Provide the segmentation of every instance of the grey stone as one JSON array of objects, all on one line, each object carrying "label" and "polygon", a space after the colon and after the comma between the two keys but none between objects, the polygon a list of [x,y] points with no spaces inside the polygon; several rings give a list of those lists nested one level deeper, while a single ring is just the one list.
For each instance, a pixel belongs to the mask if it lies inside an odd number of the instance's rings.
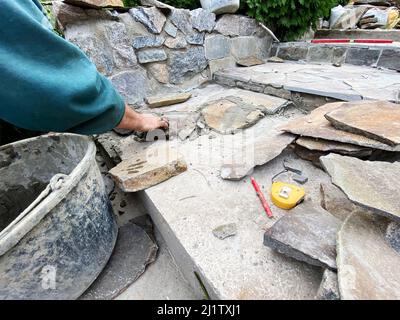
[{"label": "grey stone", "polygon": [[198,45],[203,45],[204,43],[205,33],[201,33],[194,31],[192,34],[186,35],[186,40],[189,44]]},{"label": "grey stone", "polygon": [[[129,12],[119,14],[119,18],[122,23],[124,23],[125,27],[126,28],[128,37],[130,40],[135,37],[140,36],[147,36],[152,35],[144,25],[136,20]],[[131,45],[131,41],[129,41],[130,43]]]},{"label": "grey stone", "polygon": [[175,38],[177,36],[178,28],[172,24],[168,19],[164,27],[164,31],[170,36]]},{"label": "grey stone", "polygon": [[228,57],[220,59],[212,60],[209,61],[209,64],[211,75],[214,75],[214,73],[220,70],[224,69],[231,68],[235,67],[235,61],[233,57],[229,56]]},{"label": "grey stone", "polygon": [[333,55],[334,48],[325,46],[311,46],[308,51],[307,59],[308,61],[317,62],[331,62]]},{"label": "grey stone", "polygon": [[159,35],[157,35],[152,36],[141,36],[133,38],[132,44],[135,49],[140,49],[148,47],[159,47],[163,45],[165,41],[164,37]]},{"label": "grey stone", "polygon": [[169,16],[170,21],[186,36],[188,35],[192,35],[194,32],[192,25],[190,13],[190,11],[186,9],[174,9],[176,10],[172,10],[171,14]]},{"label": "grey stone", "polygon": [[70,4],[81,7],[86,8],[93,8],[97,9],[108,8],[119,8],[119,9],[124,7],[123,1],[121,0],[64,0],[64,2]]},{"label": "grey stone", "polygon": [[232,49],[231,53],[237,60],[254,56],[258,57],[258,48],[257,41],[259,41],[259,39],[255,37],[251,36],[241,36],[232,39]]},{"label": "grey stone", "polygon": [[237,225],[234,223],[230,224],[222,225],[216,228],[212,231],[215,237],[216,237],[221,240],[223,240],[229,237],[235,236],[237,233]]},{"label": "grey stone", "polygon": [[378,66],[390,69],[398,70],[399,72],[400,68],[400,50],[388,49],[384,49],[380,57],[378,62]]},{"label": "grey stone", "polygon": [[364,208],[372,210],[375,213],[400,222],[400,199],[398,196],[398,190],[400,190],[400,182],[398,178],[398,174],[400,169],[400,162],[393,163],[374,161],[363,161],[356,158],[332,154],[320,158],[324,168],[332,178],[332,182],[340,188],[347,196],[351,201]]},{"label": "grey stone", "polygon": [[282,253],[298,260],[306,262],[312,265],[336,269],[336,236],[341,224],[339,220],[326,211],[310,203],[303,203],[294,208],[280,219],[270,228],[266,232],[264,238],[264,244]]},{"label": "grey stone", "polygon": [[168,10],[172,10],[175,9],[174,7],[164,3],[160,1],[154,0],[140,0],[141,5],[145,6],[156,7],[162,9]]},{"label": "grey stone", "polygon": [[216,15],[213,13],[205,10],[201,8],[197,8],[199,9],[192,10],[190,13],[193,28],[196,29],[201,32],[206,31],[210,33],[212,32],[216,24]]},{"label": "grey stone", "polygon": [[247,82],[237,81],[236,84],[238,88],[241,88],[247,90],[261,93],[264,92],[266,86],[251,82]]},{"label": "grey stone", "polygon": [[258,24],[255,20],[245,16],[238,15],[226,14],[219,18],[215,27],[213,30],[224,35],[233,37],[240,36],[252,36],[254,35],[261,36],[265,34],[265,32]]},{"label": "grey stone", "polygon": [[134,105],[140,102],[142,102],[149,92],[148,80],[145,71],[139,68],[137,68],[132,70],[123,72],[113,75],[110,79],[114,86],[124,98],[126,102],[131,105]]},{"label": "grey stone", "polygon": [[281,47],[279,48],[278,57],[284,60],[298,61],[299,60],[306,60],[308,52],[308,47],[304,46],[305,47],[295,46],[288,46],[286,47]]},{"label": "grey stone", "polygon": [[138,52],[138,58],[139,62],[143,64],[153,62],[165,61],[168,58],[166,53],[164,49],[146,49]]},{"label": "grey stone", "polygon": [[345,63],[346,56],[347,52],[347,48],[341,47],[337,47],[335,48],[334,49],[332,59],[332,64],[336,66],[340,66]]},{"label": "grey stone", "polygon": [[166,17],[164,15],[160,10],[155,7],[147,8],[139,7],[137,8],[133,8],[129,10],[129,12],[135,20],[141,23],[151,32],[155,34],[160,34],[163,29],[164,25],[166,21]]},{"label": "grey stone", "polygon": [[156,63],[151,63],[146,65],[148,72],[159,82],[165,84],[167,84],[169,80],[169,74],[167,65],[164,63],[154,62]]},{"label": "grey stone", "polygon": [[142,228],[134,224],[129,223],[119,229],[118,236],[115,248],[105,268],[100,275],[87,291],[83,295],[80,299],[85,300],[109,300],[114,298],[122,292],[145,272],[146,266],[155,261],[158,249],[157,245],[147,234]]},{"label": "grey stone", "polygon": [[299,184],[304,184],[308,182],[308,177],[304,175],[302,175],[296,174],[292,176],[292,179],[296,182],[301,183]]},{"label": "grey stone", "polygon": [[75,28],[69,28],[69,30],[66,30],[65,35],[66,39],[79,47],[89,58],[96,66],[97,70],[101,73],[108,76],[112,74],[114,69],[114,61],[112,52],[111,48],[107,47],[106,43],[91,33],[81,32]]},{"label": "grey stone", "polygon": [[284,60],[276,56],[273,56],[269,58],[268,57],[267,62],[274,63],[284,63]]},{"label": "grey stone", "polygon": [[344,300],[396,300],[400,299],[400,283],[398,280],[400,277],[400,255],[385,241],[385,229],[387,224],[387,220],[362,212],[355,212],[346,219],[338,233],[337,246],[337,260],[340,296]]},{"label": "grey stone", "polygon": [[345,62],[349,64],[357,65],[361,66],[365,65],[368,66],[375,65],[378,61],[378,59],[380,55],[380,50],[364,48],[350,48],[347,53],[346,59]]},{"label": "grey stone", "polygon": [[119,22],[112,22],[104,25],[106,37],[108,40],[113,51],[113,55],[115,66],[120,69],[124,68],[128,68],[137,65],[137,59],[134,51],[129,42],[126,29],[124,24]]},{"label": "grey stone", "polygon": [[396,222],[390,222],[387,226],[385,236],[386,241],[390,244],[390,246],[400,254],[400,224]]},{"label": "grey stone", "polygon": [[205,54],[207,59],[211,60],[224,58],[229,56],[231,48],[231,42],[229,38],[222,35],[211,35],[206,37],[205,42]]},{"label": "grey stone", "polygon": [[164,45],[169,48],[172,49],[180,49],[185,48],[187,47],[187,43],[184,37],[182,36],[178,36],[175,38],[169,38],[165,41]]},{"label": "grey stone", "polygon": [[293,172],[299,175],[300,175],[303,173],[303,169],[299,162],[293,159],[285,159],[283,163],[284,168],[289,171]]},{"label": "grey stone", "polygon": [[328,269],[325,269],[322,279],[321,284],[318,290],[317,294],[315,298],[318,300],[340,300],[340,294],[338,284],[338,278],[337,273]]},{"label": "grey stone", "polygon": [[208,64],[205,56],[204,47],[193,47],[188,49],[185,51],[178,51],[170,53],[169,62],[170,82],[174,84],[181,84],[186,78],[202,71],[206,68]]},{"label": "grey stone", "polygon": [[337,187],[331,184],[327,184],[321,183],[320,187],[321,199],[321,207],[342,221],[343,221],[354,211],[358,209],[358,207],[350,201],[344,193]]}]

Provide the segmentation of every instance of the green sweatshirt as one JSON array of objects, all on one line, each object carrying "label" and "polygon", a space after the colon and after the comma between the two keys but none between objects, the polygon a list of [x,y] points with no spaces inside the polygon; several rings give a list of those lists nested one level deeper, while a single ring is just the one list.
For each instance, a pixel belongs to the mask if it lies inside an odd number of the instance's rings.
[{"label": "green sweatshirt", "polygon": [[124,111],[124,102],[120,95],[116,92],[109,80],[97,72],[96,67],[89,60],[82,51],[53,32],[49,23],[38,0],[0,0],[0,118],[18,127],[36,131],[44,131],[69,132],[85,134],[92,134],[106,132],[117,126],[123,117]]}]

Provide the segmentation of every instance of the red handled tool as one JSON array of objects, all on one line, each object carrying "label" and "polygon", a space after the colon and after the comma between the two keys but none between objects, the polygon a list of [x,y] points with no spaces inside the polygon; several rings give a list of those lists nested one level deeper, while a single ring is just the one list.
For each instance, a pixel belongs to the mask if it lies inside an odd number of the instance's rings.
[{"label": "red handled tool", "polygon": [[251,181],[254,188],[263,206],[266,213],[269,218],[273,218],[273,214],[262,192],[259,186],[253,177],[251,177]]}]

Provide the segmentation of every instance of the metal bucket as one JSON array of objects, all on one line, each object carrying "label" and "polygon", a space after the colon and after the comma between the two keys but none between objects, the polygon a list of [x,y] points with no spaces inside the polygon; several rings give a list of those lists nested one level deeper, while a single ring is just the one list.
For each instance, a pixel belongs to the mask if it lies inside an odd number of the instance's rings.
[{"label": "metal bucket", "polygon": [[117,225],[105,189],[102,177],[95,160],[96,145],[87,137],[71,134],[52,134],[21,141],[0,147],[0,299],[76,299],[89,287],[105,266],[113,250],[117,236]]}]

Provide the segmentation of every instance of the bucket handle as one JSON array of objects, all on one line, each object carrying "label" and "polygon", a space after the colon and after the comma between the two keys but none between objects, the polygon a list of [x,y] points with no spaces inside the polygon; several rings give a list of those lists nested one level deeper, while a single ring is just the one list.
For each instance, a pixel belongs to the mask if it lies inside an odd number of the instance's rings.
[{"label": "bucket handle", "polygon": [[49,183],[47,186],[40,194],[22,213],[3,230],[2,235],[3,236],[9,232],[9,230],[19,222],[27,215],[36,207],[52,192],[61,189],[68,178],[68,175],[62,174],[56,174],[51,178]]}]

